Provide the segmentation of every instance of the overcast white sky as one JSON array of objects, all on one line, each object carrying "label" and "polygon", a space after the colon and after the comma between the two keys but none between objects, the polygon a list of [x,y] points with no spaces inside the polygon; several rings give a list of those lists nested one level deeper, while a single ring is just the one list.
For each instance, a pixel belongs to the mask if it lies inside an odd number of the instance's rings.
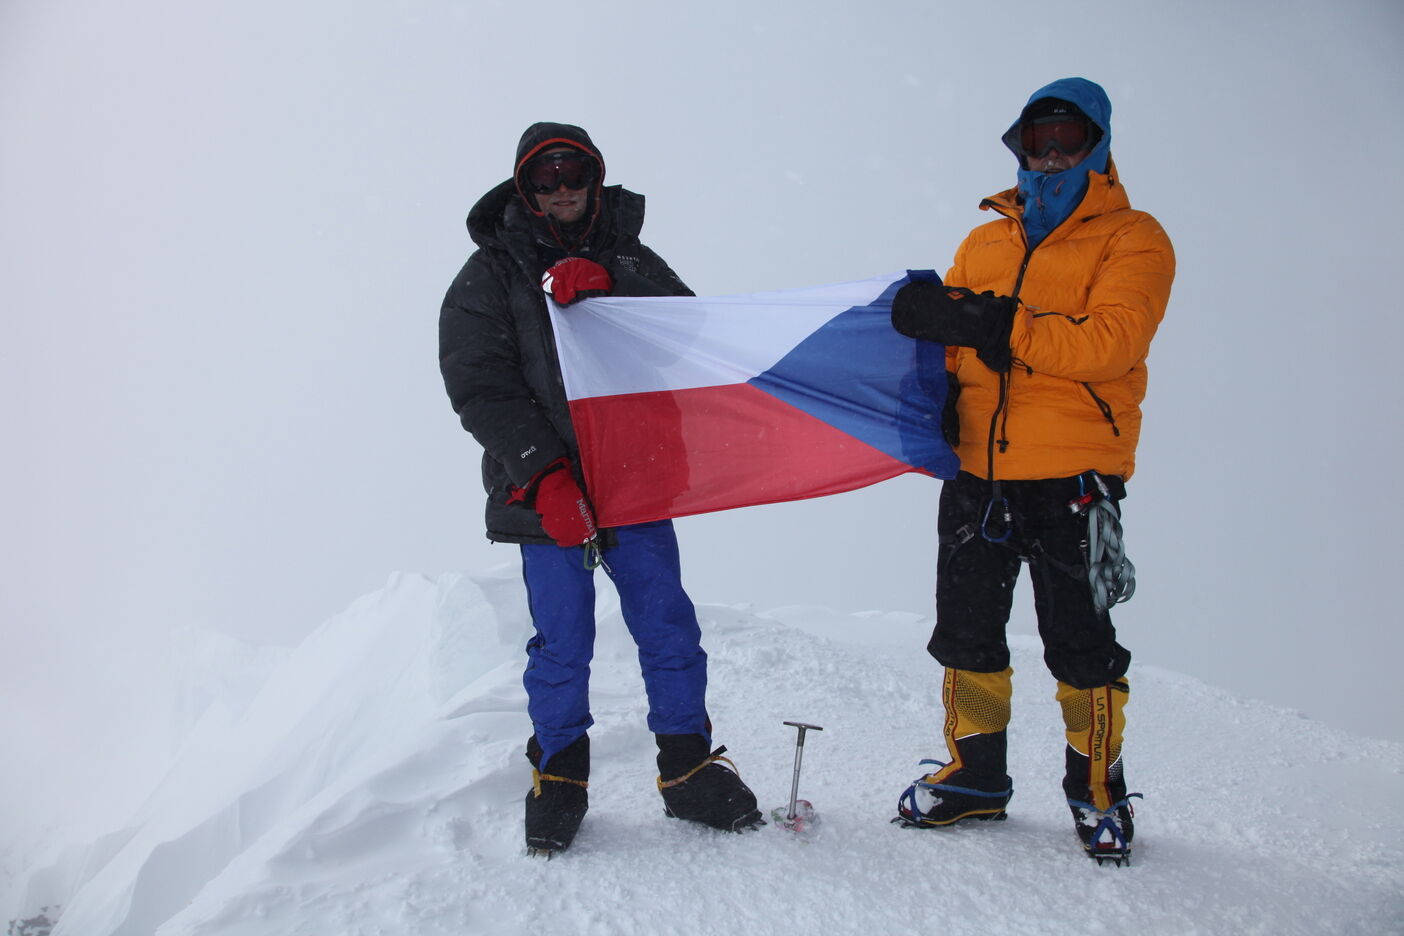
[{"label": "overcast white sky", "polygon": [[[648,195],[645,237],[699,293],[732,293],[852,279],[909,267],[945,268],[984,196],[1013,184],[1015,164],[998,139],[1035,87],[1071,74],[1102,82],[1113,101],[1113,152],[1134,205],[1157,215],[1176,243],[1180,269],[1168,315],[1152,348],[1145,432],[1126,510],[1126,538],[1141,584],[1116,621],[1138,663],[1174,668],[1366,734],[1401,739],[1400,531],[1398,378],[1401,121],[1394,117],[1404,84],[1404,6],[1393,0],[1118,3],[718,3],[684,9],[645,3],[392,2],[0,0],[0,492],[0,745],[48,752],[81,742],[103,772],[164,729],[129,714],[158,700],[168,633],[187,625],[288,645],[397,570],[433,573],[515,562],[515,549],[484,542],[477,450],[449,408],[437,370],[436,321],[441,296],[471,248],[462,221],[477,196],[508,175],[519,132],[541,118],[583,124],[603,150],[611,179]],[[911,476],[846,496],[679,521],[687,584],[699,601],[931,612],[937,483]],[[1026,599],[1012,629],[1033,631]]]}]

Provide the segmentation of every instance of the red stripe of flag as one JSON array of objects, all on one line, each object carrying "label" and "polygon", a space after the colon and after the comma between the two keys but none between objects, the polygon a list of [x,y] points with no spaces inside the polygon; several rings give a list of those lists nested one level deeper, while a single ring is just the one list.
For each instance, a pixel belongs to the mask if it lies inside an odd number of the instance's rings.
[{"label": "red stripe of flag", "polygon": [[617,526],[733,508],[822,496],[859,488],[914,470],[908,465],[747,383],[723,386],[586,398],[569,403],[584,463],[583,468],[599,522],[604,526]]}]

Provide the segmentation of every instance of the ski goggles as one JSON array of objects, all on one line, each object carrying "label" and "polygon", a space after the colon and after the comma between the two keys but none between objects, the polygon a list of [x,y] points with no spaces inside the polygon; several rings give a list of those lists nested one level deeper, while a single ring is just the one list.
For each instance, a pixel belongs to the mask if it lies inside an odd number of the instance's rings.
[{"label": "ski goggles", "polygon": [[562,183],[570,190],[584,189],[596,179],[598,171],[598,163],[593,157],[577,150],[563,150],[538,156],[527,165],[524,175],[527,186],[535,193],[546,194],[556,191]]},{"label": "ski goggles", "polygon": [[1065,155],[1073,155],[1089,149],[1094,141],[1092,124],[1086,117],[1062,114],[1046,116],[1026,121],[1020,126],[1018,138],[1021,151],[1025,157],[1041,158],[1054,149]]}]

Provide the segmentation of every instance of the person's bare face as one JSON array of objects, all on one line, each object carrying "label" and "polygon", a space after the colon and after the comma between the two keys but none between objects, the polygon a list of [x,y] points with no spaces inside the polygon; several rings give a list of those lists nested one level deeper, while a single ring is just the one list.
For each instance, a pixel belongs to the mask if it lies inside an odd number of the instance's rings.
[{"label": "person's bare face", "polygon": [[[539,210],[553,217],[562,224],[573,223],[583,219],[588,203],[588,184],[578,189],[570,189],[563,180],[553,192],[535,194],[537,206]],[[547,150],[543,155],[562,152],[578,152],[569,147],[562,146]]]},{"label": "person's bare face", "polygon": [[536,195],[537,203],[540,210],[550,215],[563,224],[573,223],[583,218],[587,203],[587,190],[570,190],[562,182],[555,192]]}]

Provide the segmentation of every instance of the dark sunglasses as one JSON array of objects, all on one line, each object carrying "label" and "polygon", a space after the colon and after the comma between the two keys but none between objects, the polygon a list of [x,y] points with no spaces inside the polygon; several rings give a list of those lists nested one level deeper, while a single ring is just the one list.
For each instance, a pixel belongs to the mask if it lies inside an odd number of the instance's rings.
[{"label": "dark sunglasses", "polygon": [[1054,148],[1066,156],[1080,153],[1092,146],[1093,138],[1090,121],[1083,117],[1071,117],[1067,115],[1052,115],[1027,121],[1021,125],[1019,139],[1023,155],[1033,158],[1041,158]]},{"label": "dark sunglasses", "polygon": [[592,183],[597,176],[598,164],[593,157],[578,151],[561,151],[541,155],[530,161],[525,172],[526,182],[534,193],[546,194],[556,191],[562,183],[571,190],[583,189]]}]

